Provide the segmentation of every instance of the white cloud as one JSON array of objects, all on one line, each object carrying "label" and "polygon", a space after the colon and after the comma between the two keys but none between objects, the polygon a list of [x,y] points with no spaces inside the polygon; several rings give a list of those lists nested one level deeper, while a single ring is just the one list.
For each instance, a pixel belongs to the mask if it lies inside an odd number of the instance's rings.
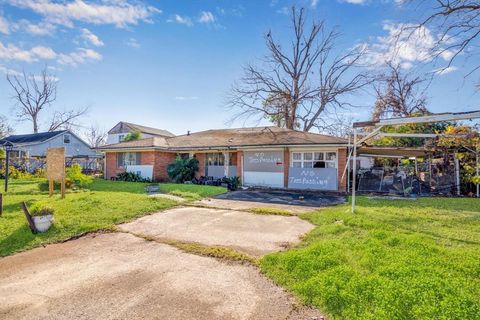
[{"label": "white cloud", "polygon": [[56,29],[56,26],[50,23],[46,22],[41,22],[37,24],[31,22],[25,19],[22,19],[12,25],[12,29],[15,31],[24,30],[24,31],[33,35],[39,36],[52,35]]},{"label": "white cloud", "polygon": [[112,24],[118,27],[125,27],[129,25],[135,25],[142,21],[147,22],[151,22],[151,17],[157,13],[161,13],[160,9],[135,2],[133,4],[125,0],[105,0],[100,3],[93,3],[89,1],[82,0],[64,1],[60,2],[51,0],[5,0],[11,5],[29,9],[45,17],[48,22],[73,27],[73,21],[79,21],[96,24]]},{"label": "white cloud", "polygon": [[215,18],[212,12],[208,11],[202,11],[198,20],[201,23],[213,23],[215,22]]},{"label": "white cloud", "polygon": [[58,63],[65,65],[78,66],[79,64],[83,64],[87,62],[92,60],[99,61],[103,58],[101,54],[91,49],[83,48],[78,48],[77,51],[67,54],[58,54]]},{"label": "white cloud", "polygon": [[310,4],[311,6],[311,7],[315,8],[317,5],[319,0],[311,0]]},{"label": "white cloud", "polygon": [[452,56],[453,52],[446,50],[439,49],[437,45],[439,40],[438,36],[434,35],[427,27],[413,28],[413,25],[405,24],[396,24],[386,23],[382,28],[389,33],[385,36],[377,37],[375,42],[369,45],[365,44],[369,53],[367,60],[374,65],[381,65],[387,62],[398,64],[405,68],[410,68],[416,63],[426,63],[430,62],[438,55],[446,61]]},{"label": "white cloud", "polygon": [[435,69],[434,72],[436,74],[441,75],[445,75],[455,71],[459,69],[458,68],[454,66],[450,66],[448,67]]},{"label": "white cloud", "polygon": [[175,100],[183,101],[192,100],[196,100],[199,98],[195,96],[178,96],[174,98],[176,99]]},{"label": "white cloud", "polygon": [[0,33],[9,34],[10,30],[9,23],[3,16],[0,16]]},{"label": "white cloud", "polygon": [[134,38],[129,38],[127,42],[126,41],[127,46],[129,46],[133,48],[140,48],[141,46],[139,42]]},{"label": "white cloud", "polygon": [[43,46],[36,46],[29,49],[23,49],[13,44],[4,45],[0,40],[0,60],[9,61],[33,62],[41,60],[56,60],[59,64],[76,66],[91,61],[98,61],[102,59],[102,55],[94,50],[85,48],[79,48],[75,51],[70,53],[57,53],[52,48]]},{"label": "white cloud", "polygon": [[44,47],[35,47],[29,50],[25,50],[13,44],[9,44],[5,45],[0,41],[0,60],[13,60],[25,62],[31,62],[36,61],[40,58],[45,57],[46,51]]},{"label": "white cloud", "polygon": [[361,5],[366,3],[368,1],[366,0],[342,0],[342,1],[347,3]]},{"label": "white cloud", "polygon": [[175,14],[173,21],[172,19],[168,20],[168,22],[175,22],[181,24],[183,24],[190,27],[193,26],[193,22],[192,21],[189,17],[185,16],[180,16],[182,15]]},{"label": "white cloud", "polygon": [[40,46],[36,46],[31,49],[32,54],[40,59],[48,60],[53,59],[54,59],[58,56],[57,55],[54,50],[48,47]]},{"label": "white cloud", "polygon": [[93,45],[97,47],[105,46],[104,45],[104,43],[94,34],[89,30],[85,28],[82,28],[81,31],[81,37],[88,42]]}]

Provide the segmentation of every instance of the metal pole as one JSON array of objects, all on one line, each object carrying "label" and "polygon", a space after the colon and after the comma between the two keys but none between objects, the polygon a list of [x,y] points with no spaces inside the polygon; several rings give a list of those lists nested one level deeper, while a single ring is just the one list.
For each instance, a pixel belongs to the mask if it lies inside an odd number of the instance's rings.
[{"label": "metal pole", "polygon": [[355,205],[356,187],[356,173],[357,167],[356,169],[357,164],[356,161],[357,161],[356,157],[357,151],[357,130],[355,129],[353,130],[354,136],[353,155],[353,168],[352,187],[352,206],[351,210],[353,215],[355,212]]},{"label": "metal pole", "polygon": [[[476,175],[478,178],[479,174],[479,161],[478,146],[476,149],[475,155],[476,153]],[[477,198],[480,197],[480,187],[478,183],[476,185],[476,196]]]},{"label": "metal pole", "polygon": [[347,194],[350,190],[350,162],[351,142],[351,136],[349,133],[348,138],[348,154],[349,156],[347,158]]},{"label": "metal pole", "polygon": [[5,149],[6,153],[6,160],[5,177],[5,192],[9,191],[8,190],[9,171],[9,152],[8,148]]},{"label": "metal pole", "polygon": [[459,160],[455,153],[454,158],[455,170],[456,178],[457,196],[460,196],[460,169]]}]

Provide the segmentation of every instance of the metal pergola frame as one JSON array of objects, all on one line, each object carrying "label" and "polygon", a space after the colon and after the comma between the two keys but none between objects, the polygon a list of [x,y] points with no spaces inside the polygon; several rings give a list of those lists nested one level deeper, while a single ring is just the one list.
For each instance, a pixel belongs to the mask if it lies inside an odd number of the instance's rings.
[{"label": "metal pergola frame", "polygon": [[[377,121],[357,122],[353,123],[353,149],[351,148],[349,139],[349,146],[350,152],[347,160],[348,164],[347,168],[350,169],[350,162],[353,155],[353,162],[352,191],[351,193],[352,197],[351,210],[353,215],[355,212],[356,188],[357,156],[357,147],[366,141],[376,136],[404,137],[433,138],[443,136],[443,137],[447,136],[462,137],[463,135],[430,134],[414,133],[383,133],[379,131],[385,126],[425,123],[430,123],[450,121],[469,120],[480,118],[480,110],[475,111],[454,113],[446,113],[434,114],[425,116],[383,119]],[[476,174],[479,175],[479,153],[476,149]],[[360,129],[375,127],[375,129],[367,133]],[[477,196],[480,194],[479,186],[477,183]],[[363,136],[364,137],[358,140],[359,136]]]}]

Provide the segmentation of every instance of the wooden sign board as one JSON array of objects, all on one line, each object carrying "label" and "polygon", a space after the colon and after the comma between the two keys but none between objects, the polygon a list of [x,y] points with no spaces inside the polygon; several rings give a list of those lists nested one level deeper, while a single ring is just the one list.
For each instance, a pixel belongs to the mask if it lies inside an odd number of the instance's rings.
[{"label": "wooden sign board", "polygon": [[56,181],[61,183],[62,197],[63,199],[65,196],[65,147],[59,148],[49,148],[47,151],[47,175],[49,182],[49,193],[51,197],[53,195],[54,183]]}]

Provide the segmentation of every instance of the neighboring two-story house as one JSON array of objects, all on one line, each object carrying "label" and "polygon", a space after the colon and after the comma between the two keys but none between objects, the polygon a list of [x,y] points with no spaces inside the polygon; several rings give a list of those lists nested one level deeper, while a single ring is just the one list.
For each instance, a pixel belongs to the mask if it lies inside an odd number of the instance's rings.
[{"label": "neighboring two-story house", "polygon": [[121,121],[108,131],[107,144],[113,144],[117,143],[122,142],[126,135],[130,133],[136,132],[140,132],[140,139],[155,137],[162,137],[164,138],[176,136],[170,132],[166,130],[159,129],[135,124]]}]

